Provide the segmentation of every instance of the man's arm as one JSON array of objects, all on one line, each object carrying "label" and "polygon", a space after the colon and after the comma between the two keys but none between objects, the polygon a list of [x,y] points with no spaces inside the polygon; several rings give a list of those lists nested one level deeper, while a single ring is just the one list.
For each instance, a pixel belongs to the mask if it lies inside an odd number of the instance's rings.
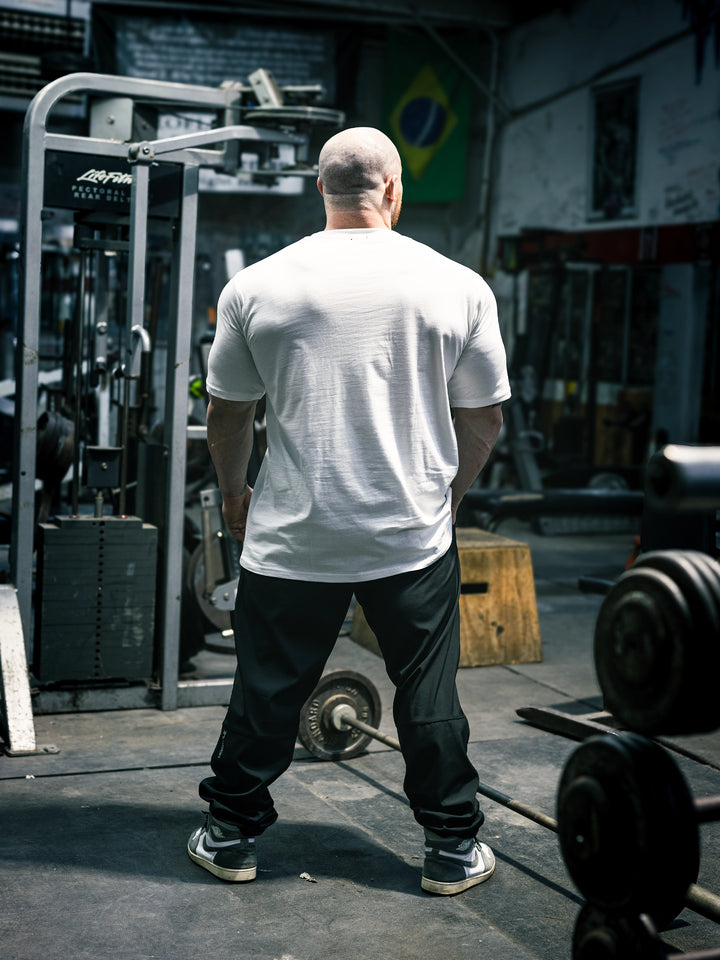
[{"label": "man's arm", "polygon": [[257,400],[242,402],[225,400],[210,396],[207,412],[207,440],[210,453],[217,475],[222,501],[223,518],[230,532],[238,540],[244,540],[247,517],[252,491],[247,482],[247,471],[253,444],[253,428],[254,414]]},{"label": "man's arm", "polygon": [[454,426],[457,439],[459,462],[458,471],[451,485],[452,495],[452,520],[454,524],[458,507],[463,497],[486,463],[496,441],[503,422],[502,409],[499,404],[494,406],[474,408],[454,408]]}]

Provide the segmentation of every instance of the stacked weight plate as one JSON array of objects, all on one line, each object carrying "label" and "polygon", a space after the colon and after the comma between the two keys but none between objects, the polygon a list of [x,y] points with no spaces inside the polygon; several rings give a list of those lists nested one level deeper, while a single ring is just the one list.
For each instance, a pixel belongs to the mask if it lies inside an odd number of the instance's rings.
[{"label": "stacked weight plate", "polygon": [[621,576],[605,597],[597,619],[594,641],[595,668],[607,709],[627,728],[648,735],[672,735],[712,731],[720,727],[720,698],[717,692],[717,679],[720,674],[720,565],[708,555],[698,551],[666,550],[642,554],[631,569]]},{"label": "stacked weight plate", "polygon": [[[594,635],[594,663],[606,708],[627,732],[589,738],[574,751],[563,770],[558,789],[557,814],[560,845],[570,876],[587,901],[576,921],[573,943],[573,960],[610,960],[628,957],[646,960],[667,955],[656,930],[667,927],[686,904],[691,905],[700,866],[700,822],[718,818],[720,796],[695,802],[682,773],[667,750],[650,738],[710,732],[720,728],[720,698],[716,690],[720,671],[720,564],[703,552],[688,550],[663,550],[645,553],[614,583],[600,607]],[[720,899],[704,890],[708,902]]]}]

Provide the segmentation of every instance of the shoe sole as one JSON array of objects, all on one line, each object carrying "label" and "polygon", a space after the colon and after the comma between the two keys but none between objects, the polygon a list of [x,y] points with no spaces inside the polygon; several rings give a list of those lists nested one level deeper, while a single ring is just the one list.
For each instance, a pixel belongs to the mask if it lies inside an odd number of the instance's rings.
[{"label": "shoe sole", "polygon": [[456,882],[442,882],[422,877],[421,883],[421,887],[425,892],[442,895],[453,895],[464,891],[489,879],[493,874],[495,870],[494,864],[492,869],[483,874],[467,878],[465,880]]},{"label": "shoe sole", "polygon": [[191,860],[218,878],[230,882],[248,882],[256,879],[257,868],[253,867],[238,869],[225,868],[217,865],[206,859],[195,854],[188,845],[187,851]]}]

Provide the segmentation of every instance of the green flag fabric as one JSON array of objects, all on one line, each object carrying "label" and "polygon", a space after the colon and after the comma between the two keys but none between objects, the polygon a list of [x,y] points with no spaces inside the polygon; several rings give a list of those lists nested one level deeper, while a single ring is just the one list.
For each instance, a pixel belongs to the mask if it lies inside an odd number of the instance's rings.
[{"label": "green flag fabric", "polygon": [[422,34],[391,30],[388,35],[385,77],[384,118],[385,131],[396,144],[403,162],[404,202],[449,202],[461,200],[464,194],[467,145],[473,91],[472,84],[440,47]]}]

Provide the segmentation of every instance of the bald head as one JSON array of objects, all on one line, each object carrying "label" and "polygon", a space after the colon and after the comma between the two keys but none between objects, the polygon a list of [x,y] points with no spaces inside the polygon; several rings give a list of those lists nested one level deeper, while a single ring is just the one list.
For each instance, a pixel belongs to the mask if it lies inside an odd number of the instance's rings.
[{"label": "bald head", "polygon": [[390,139],[379,130],[369,127],[358,127],[345,130],[330,138],[323,147],[319,155],[318,182],[328,211],[379,210],[385,202],[386,191],[389,182],[400,189],[401,163],[399,153]]}]

